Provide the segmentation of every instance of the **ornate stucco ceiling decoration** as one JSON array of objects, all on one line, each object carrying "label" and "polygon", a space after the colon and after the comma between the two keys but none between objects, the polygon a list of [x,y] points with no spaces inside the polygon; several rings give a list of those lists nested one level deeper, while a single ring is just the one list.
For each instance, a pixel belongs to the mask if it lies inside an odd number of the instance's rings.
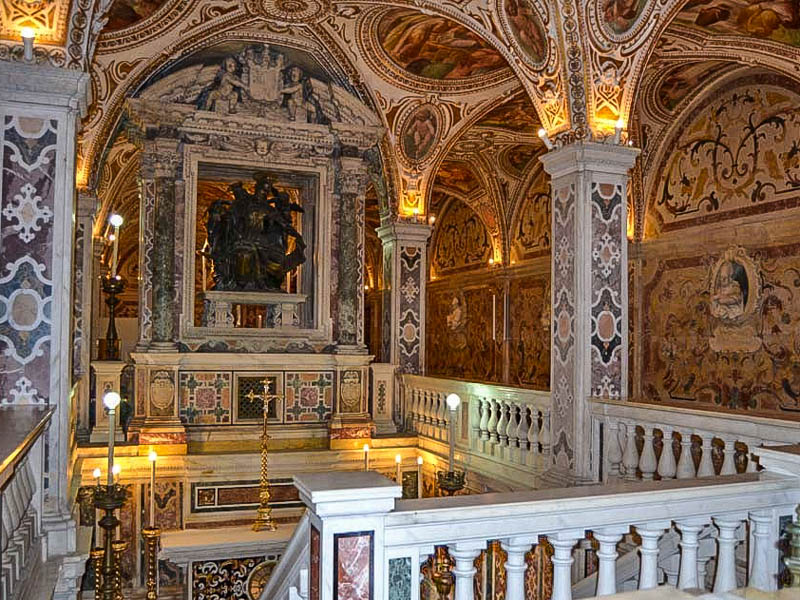
[{"label": "ornate stucco ceiling decoration", "polygon": [[70,6],[70,0],[3,0],[0,4],[0,38],[19,42],[21,29],[25,27],[31,27],[35,32],[38,43],[57,45],[63,45],[66,39],[67,25],[67,18]]}]

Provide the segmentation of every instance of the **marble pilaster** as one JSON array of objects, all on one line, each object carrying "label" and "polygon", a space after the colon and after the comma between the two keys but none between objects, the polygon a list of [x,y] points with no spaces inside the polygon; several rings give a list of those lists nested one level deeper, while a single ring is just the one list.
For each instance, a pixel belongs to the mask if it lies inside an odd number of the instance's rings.
[{"label": "marble pilaster", "polygon": [[378,228],[378,235],[383,245],[384,275],[384,288],[386,295],[384,299],[384,312],[386,320],[383,328],[384,348],[388,347],[387,360],[397,366],[401,373],[423,374],[425,353],[425,306],[427,275],[427,244],[432,228],[427,224],[412,222],[395,222]]},{"label": "marble pilaster", "polygon": [[85,439],[89,437],[90,421],[89,407],[90,397],[90,370],[92,335],[92,312],[94,260],[93,251],[93,233],[97,203],[96,193],[81,190],[78,195],[76,214],[72,292],[72,373],[76,396],[78,437]]},{"label": "marble pilaster", "polygon": [[593,142],[577,142],[548,152],[540,159],[552,180],[552,319],[551,386],[553,402],[552,421],[552,456],[556,473],[568,473],[580,480],[588,480],[592,472],[591,463],[588,399],[592,397],[625,398],[627,393],[628,347],[628,295],[626,222],[628,173],[639,152],[637,148]]},{"label": "marble pilaster", "polygon": [[71,395],[72,370],[71,361],[70,311],[72,287],[75,193],[76,126],[86,110],[88,76],[84,73],[37,65],[0,62],[0,196],[2,204],[0,208],[0,254],[4,258],[0,267],[0,299],[7,310],[0,327],[0,400],[7,404],[46,404],[58,406],[47,439],[49,462],[42,521],[47,538],[47,556],[65,555],[75,549],[75,524],[69,510]]}]

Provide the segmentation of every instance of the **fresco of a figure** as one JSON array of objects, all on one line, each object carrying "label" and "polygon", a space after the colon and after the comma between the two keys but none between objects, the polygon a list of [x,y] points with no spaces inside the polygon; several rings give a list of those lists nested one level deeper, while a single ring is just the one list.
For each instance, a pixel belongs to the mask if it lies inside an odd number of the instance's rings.
[{"label": "fresco of a figure", "polygon": [[108,13],[108,21],[104,27],[104,31],[115,31],[129,27],[153,15],[161,6],[165,4],[166,0],[115,0],[111,6]]},{"label": "fresco of a figure", "polygon": [[800,47],[800,3],[796,0],[773,0],[765,1],[743,0],[693,0],[686,5],[675,19],[677,23],[698,26],[719,34],[736,34],[777,41]]},{"label": "fresco of a figure", "polygon": [[436,110],[431,105],[421,105],[410,114],[404,125],[401,137],[403,151],[410,160],[417,162],[423,161],[429,156],[437,141],[439,129],[439,122]]},{"label": "fresco of a figure", "polygon": [[648,0],[603,0],[603,18],[607,26],[616,34],[623,34],[630,30],[641,14]]},{"label": "fresco of a figure", "polygon": [[529,144],[518,144],[511,147],[503,153],[503,165],[510,174],[517,177],[523,177],[526,173],[526,169],[538,152],[537,147]]},{"label": "fresco of a figure", "polygon": [[402,68],[419,77],[437,80],[469,78],[495,71],[507,65],[501,55],[476,35],[457,23],[447,19],[407,9],[397,9],[389,12],[381,19],[378,29],[378,38],[381,46],[392,61]]},{"label": "fresco of a figure", "polygon": [[547,56],[547,38],[539,17],[531,3],[531,0],[506,0],[505,9],[511,31],[520,46],[535,63],[541,63]]},{"label": "fresco of a figure", "polygon": [[479,126],[496,128],[518,132],[531,132],[535,133],[541,126],[536,114],[535,109],[528,97],[524,95],[520,95],[496,108],[491,111],[476,124]]},{"label": "fresco of a figure", "polygon": [[480,183],[470,169],[463,163],[451,161],[446,161],[441,164],[436,176],[435,184],[448,188],[454,189],[465,194],[469,194],[479,187]]},{"label": "fresco of a figure", "polygon": [[718,61],[704,61],[692,63],[683,64],[671,71],[660,84],[657,91],[657,96],[660,103],[668,112],[676,108],[681,101],[702,84],[707,83],[707,78],[719,72],[725,63]]}]

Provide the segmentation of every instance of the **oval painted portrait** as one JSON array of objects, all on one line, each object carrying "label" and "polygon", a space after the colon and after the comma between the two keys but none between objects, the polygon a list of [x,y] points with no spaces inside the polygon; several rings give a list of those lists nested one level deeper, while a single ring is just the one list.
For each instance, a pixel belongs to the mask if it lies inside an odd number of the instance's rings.
[{"label": "oval painted portrait", "polygon": [[548,45],[547,36],[540,17],[530,0],[505,0],[504,9],[510,31],[527,58],[532,63],[538,65],[543,63],[547,56]]},{"label": "oval painted portrait", "polygon": [[422,162],[430,156],[436,144],[440,131],[440,122],[438,110],[432,104],[422,104],[413,110],[406,118],[401,131],[401,149],[406,158],[415,163]]},{"label": "oval painted portrait", "polygon": [[604,0],[600,6],[602,10],[602,17],[605,24],[614,34],[621,35],[628,33],[637,22],[647,4],[646,0]]}]

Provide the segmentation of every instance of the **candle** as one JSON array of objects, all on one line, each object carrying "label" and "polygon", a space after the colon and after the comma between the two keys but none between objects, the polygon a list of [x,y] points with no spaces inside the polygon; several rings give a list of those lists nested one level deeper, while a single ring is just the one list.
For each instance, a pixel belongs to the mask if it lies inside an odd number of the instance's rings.
[{"label": "candle", "polygon": [[100,468],[95,468],[93,471],[92,475],[95,480],[95,485],[99,487],[100,483],[101,472]]},{"label": "candle", "polygon": [[114,466],[113,462],[114,452],[115,433],[116,419],[115,421],[116,408],[119,404],[121,399],[119,393],[112,391],[108,391],[103,398],[103,403],[108,410],[109,432],[108,444],[107,473],[107,483],[109,486],[113,485],[113,472]]},{"label": "candle", "polygon": [[496,296],[494,293],[492,296],[492,337],[493,341],[496,341]]},{"label": "candle", "polygon": [[207,272],[206,267],[206,257],[204,253],[201,257],[201,271],[202,289],[203,293],[207,291],[206,272]]},{"label": "candle", "polygon": [[120,475],[121,471],[121,467],[120,465],[115,463],[112,468],[112,472],[114,477],[114,481],[115,483],[119,483]]},{"label": "candle", "polygon": [[367,471],[369,470],[369,451],[370,449],[368,444],[363,445],[364,457],[364,470]]},{"label": "candle", "polygon": [[115,277],[117,272],[118,256],[118,251],[119,229],[123,222],[123,218],[117,214],[112,214],[109,221],[114,228],[114,233],[111,238],[113,242],[111,270],[111,277]]},{"label": "candle", "polygon": [[422,498],[422,467],[423,461],[422,457],[417,457],[417,498]]},{"label": "candle", "polygon": [[23,27],[21,30],[21,37],[23,41],[23,60],[29,63],[34,61],[34,46],[35,32],[32,27]]},{"label": "candle", "polygon": [[155,514],[155,478],[157,454],[154,450],[150,450],[148,457],[151,464],[150,484],[149,505],[149,525],[152,530],[154,528]]},{"label": "candle", "polygon": [[402,458],[400,454],[395,455],[396,469],[396,481],[399,485],[401,482],[401,464]]}]

